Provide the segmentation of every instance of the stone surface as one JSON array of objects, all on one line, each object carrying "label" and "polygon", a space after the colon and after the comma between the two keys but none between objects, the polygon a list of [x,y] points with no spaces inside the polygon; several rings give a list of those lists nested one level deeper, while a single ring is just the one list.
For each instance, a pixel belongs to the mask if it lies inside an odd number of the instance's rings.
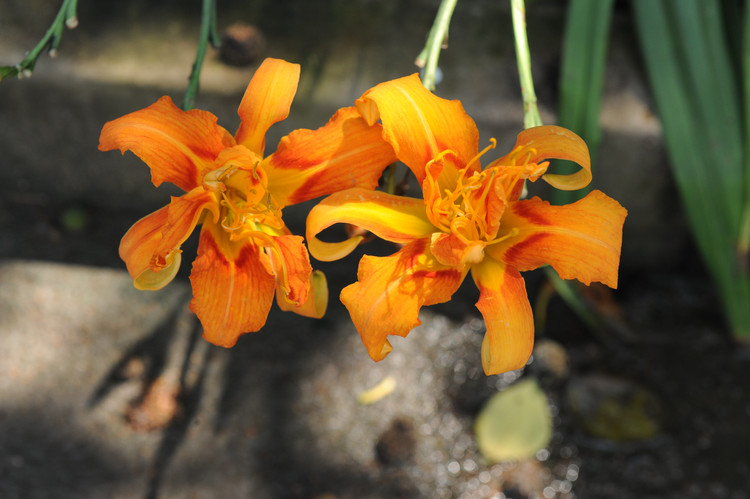
[{"label": "stone surface", "polygon": [[[0,497],[133,497],[158,495],[162,497],[312,497],[319,493],[342,497],[488,497],[513,475],[501,465],[492,466],[481,459],[472,435],[473,414],[487,396],[517,380],[519,372],[485,378],[479,358],[482,323],[475,320],[460,325],[426,312],[408,340],[394,341],[395,351],[381,363],[372,363],[354,330],[337,306],[331,317],[317,322],[274,310],[262,332],[244,336],[233,350],[212,347],[197,337],[201,332],[185,304],[189,296],[185,282],[176,282],[156,294],[136,291],[124,271],[65,265],[7,261],[0,264],[0,334],[3,339],[3,355],[0,359],[0,477]],[[388,375],[398,380],[395,391],[381,400],[362,406],[356,396]],[[512,478],[537,492],[560,476],[542,465],[532,479]]]}]

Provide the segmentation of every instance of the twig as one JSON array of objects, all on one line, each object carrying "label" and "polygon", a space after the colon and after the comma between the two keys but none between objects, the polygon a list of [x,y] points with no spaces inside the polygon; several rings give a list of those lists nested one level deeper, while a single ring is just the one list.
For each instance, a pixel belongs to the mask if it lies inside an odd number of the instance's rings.
[{"label": "twig", "polygon": [[19,64],[12,66],[0,66],[0,80],[13,76],[24,77],[30,77],[38,59],[44,50],[48,48],[49,57],[55,58],[58,48],[60,44],[64,27],[72,29],[78,26],[78,21],[76,12],[77,6],[77,0],[63,0],[61,7],[51,25],[48,29],[44,36]]}]

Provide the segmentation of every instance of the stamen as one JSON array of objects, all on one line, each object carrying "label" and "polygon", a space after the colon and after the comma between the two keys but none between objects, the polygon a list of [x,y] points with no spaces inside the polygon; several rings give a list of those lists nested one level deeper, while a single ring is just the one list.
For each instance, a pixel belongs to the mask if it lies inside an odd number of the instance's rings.
[{"label": "stamen", "polygon": [[516,236],[520,233],[520,229],[516,227],[514,227],[506,234],[493,240],[488,242],[488,245],[492,245],[496,244],[505,240]]},{"label": "stamen", "polygon": [[[452,233],[467,244],[480,241],[489,242],[494,234],[488,234],[489,223],[486,219],[486,205],[490,190],[495,187],[495,177],[503,172],[495,168],[484,171],[474,169],[482,156],[497,145],[497,141],[492,137],[490,144],[472,158],[458,173],[453,190],[445,188],[438,198],[439,186],[436,178],[428,174],[425,183],[425,199],[431,200],[428,206],[428,215],[433,223],[440,231]],[[513,184],[524,175],[524,166],[517,167],[513,163],[514,171],[508,173],[513,177],[502,179],[504,187]],[[528,163],[535,152],[526,148],[523,152],[528,153],[523,156]],[[428,164],[441,159],[451,151],[445,150]]]},{"label": "stamen", "polygon": [[480,157],[490,150],[494,149],[497,144],[497,140],[494,138],[490,138],[490,144],[487,146],[470,160],[465,167],[466,171],[474,163],[479,161]]}]

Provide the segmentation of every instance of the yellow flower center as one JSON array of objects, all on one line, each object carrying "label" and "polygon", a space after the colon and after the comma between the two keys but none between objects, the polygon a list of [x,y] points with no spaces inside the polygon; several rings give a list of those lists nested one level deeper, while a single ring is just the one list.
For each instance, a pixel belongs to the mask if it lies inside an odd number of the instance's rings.
[{"label": "yellow flower center", "polygon": [[487,226],[485,217],[486,211],[484,205],[488,192],[492,185],[492,178],[488,179],[485,172],[474,172],[470,177],[466,177],[466,170],[462,170],[457,180],[457,184],[453,191],[446,189],[433,205],[432,211],[437,221],[436,226],[445,232],[450,232],[466,242],[472,241],[485,240],[487,236]]},{"label": "yellow flower center", "polygon": [[[204,175],[203,187],[215,193],[220,209],[219,223],[233,241],[250,238],[259,238],[264,241],[268,241],[268,235],[281,235],[284,227],[281,210],[268,190],[268,179],[259,159],[246,150],[244,155],[232,154],[230,158],[219,167]],[[220,155],[217,164],[223,159]]]},{"label": "yellow flower center", "polygon": [[[441,193],[437,177],[427,174],[425,188],[425,198],[428,202],[428,215],[435,226],[443,232],[451,233],[466,243],[477,242],[486,244],[496,242],[496,231],[488,226],[488,197],[493,189],[497,190],[496,179],[499,170],[492,168],[484,171],[473,169],[473,165],[478,162],[481,156],[496,146],[496,140],[491,138],[490,145],[481,151],[463,167],[459,169],[455,184],[452,189],[444,188]],[[445,155],[456,155],[452,150],[444,150],[426,166],[429,173],[431,164],[444,161]],[[477,252],[482,247],[477,245]],[[477,253],[476,258],[482,259]],[[497,202],[504,203],[504,199]]]}]

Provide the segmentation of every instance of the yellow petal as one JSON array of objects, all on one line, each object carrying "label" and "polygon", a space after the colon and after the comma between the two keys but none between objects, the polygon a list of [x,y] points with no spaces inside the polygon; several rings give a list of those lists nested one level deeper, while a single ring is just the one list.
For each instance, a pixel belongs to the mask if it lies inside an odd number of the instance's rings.
[{"label": "yellow petal", "polygon": [[180,197],[173,197],[170,204],[136,222],[121,240],[119,252],[127,267],[136,288],[153,290],[162,288],[172,280],[178,271],[181,262],[180,247],[193,231],[205,210],[210,210],[216,217],[218,208],[214,196],[200,188],[196,188]]},{"label": "yellow petal", "polygon": [[194,295],[190,307],[200,320],[204,330],[203,338],[216,345],[226,347],[233,346],[241,334],[260,330],[265,323],[273,300],[276,283],[275,278],[261,261],[262,255],[260,248],[249,242],[239,243],[230,241],[226,231],[214,223],[204,223],[199,242],[198,255],[194,262],[190,278]]},{"label": "yellow petal", "polygon": [[573,161],[582,168],[575,173],[568,175],[545,173],[542,178],[554,187],[563,190],[574,190],[582,188],[589,184],[592,179],[589,152],[586,143],[577,135],[571,131],[558,126],[540,126],[527,129],[519,134],[515,145],[511,153],[494,162],[489,166],[543,163],[547,159],[560,159]]},{"label": "yellow petal", "polygon": [[147,108],[126,115],[105,124],[100,135],[99,151],[118,149],[122,152],[130,150],[145,162],[151,169],[152,182],[157,186],[164,182],[171,182],[185,191],[189,191],[201,184],[201,172],[213,165],[214,160],[223,149],[234,145],[234,140],[226,130],[218,125],[216,116],[208,112],[199,110],[183,111],[176,107],[170,98],[165,96]]},{"label": "yellow petal", "polygon": [[316,130],[297,130],[282,139],[275,153],[268,157],[263,165],[269,176],[269,189],[280,206],[295,204],[349,188],[358,187],[372,189],[376,187],[383,170],[397,159],[392,147],[382,139],[382,127],[377,124],[370,126],[361,117],[354,107],[340,109],[326,125]]},{"label": "yellow petal", "polygon": [[395,390],[397,383],[394,377],[390,376],[387,376],[375,386],[369,389],[363,391],[358,394],[357,399],[358,403],[365,405],[373,404],[389,395]]},{"label": "yellow petal", "polygon": [[393,147],[399,160],[405,163],[416,176],[420,185],[424,179],[426,164],[444,151],[451,150],[459,167],[466,165],[478,152],[478,133],[475,123],[466,113],[461,103],[456,100],[451,101],[440,98],[424,88],[417,74],[379,84],[366,92],[355,104],[368,124],[374,124],[380,119],[383,125],[383,136]]},{"label": "yellow petal", "polygon": [[310,289],[305,302],[300,305],[294,303],[277,287],[277,303],[282,310],[293,312],[302,316],[314,318],[323,318],[327,307],[329,296],[326,277],[321,271],[316,270],[312,272]]},{"label": "yellow petal", "polygon": [[162,238],[162,231],[167,222],[169,206],[165,206],[135,223],[122,238],[119,249],[120,256],[125,263],[129,273],[134,281],[134,286],[139,289],[150,290],[160,289],[170,282],[175,276],[180,266],[181,256],[179,251],[173,252],[166,266],[157,272],[151,268],[151,261]]},{"label": "yellow petal", "polygon": [[582,199],[570,205],[554,206],[537,198],[515,202],[504,213],[501,223],[501,228],[517,231],[516,235],[486,249],[487,253],[520,271],[530,270],[549,263],[563,279],[576,279],[588,285],[594,280],[615,288],[617,284],[623,225],[627,212],[618,202],[595,190]]},{"label": "yellow petal", "polygon": [[527,362],[532,352],[534,339],[534,328],[532,312],[526,292],[524,281],[518,271],[491,258],[485,258],[482,262],[472,267],[472,275],[480,293],[480,297],[476,305],[482,314],[486,325],[486,331],[481,350],[484,370],[487,375],[498,374],[523,367]]},{"label": "yellow petal", "polygon": [[358,235],[340,243],[327,243],[315,238],[321,231],[337,223],[343,223],[355,225],[373,233],[379,237],[395,243],[407,243],[419,238],[427,237],[436,230],[427,218],[423,201],[419,199],[391,195],[381,192],[355,188],[335,193],[324,199],[310,211],[307,220],[307,238],[310,254],[322,261],[332,261],[347,255],[354,249],[362,238]]},{"label": "yellow petal", "polygon": [[267,58],[257,69],[246,90],[238,110],[241,123],[235,135],[236,141],[262,157],[264,152],[266,133],[271,126],[287,117],[293,98],[296,93],[300,72],[300,66],[277,59]]},{"label": "yellow petal", "polygon": [[372,360],[380,361],[393,349],[387,339],[389,335],[405,336],[420,323],[418,313],[421,306],[447,302],[460,285],[465,275],[453,269],[440,265],[436,260],[426,253],[428,240],[423,239],[412,242],[393,255],[386,257],[364,256],[360,261],[357,282],[343,289],[341,293],[341,300],[349,311],[352,319]]}]

